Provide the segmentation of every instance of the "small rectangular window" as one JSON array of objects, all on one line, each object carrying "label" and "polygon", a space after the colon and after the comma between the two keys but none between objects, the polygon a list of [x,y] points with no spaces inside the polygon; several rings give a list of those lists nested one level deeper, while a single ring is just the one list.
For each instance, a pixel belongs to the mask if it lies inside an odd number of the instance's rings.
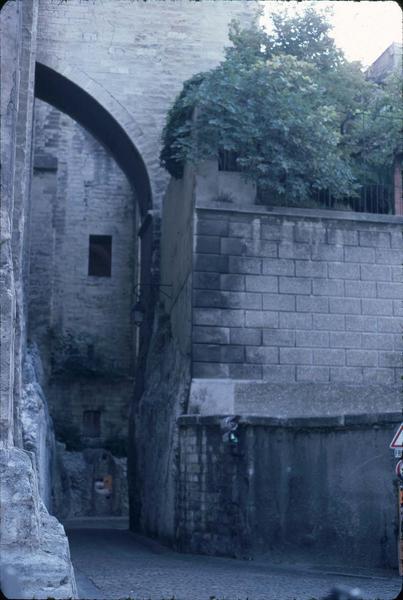
[{"label": "small rectangular window", "polygon": [[111,277],[112,249],[112,236],[106,235],[89,235],[89,256],[88,275],[102,277]]},{"label": "small rectangular window", "polygon": [[101,433],[100,411],[96,410],[88,410],[83,412],[83,435],[87,437],[100,437]]}]

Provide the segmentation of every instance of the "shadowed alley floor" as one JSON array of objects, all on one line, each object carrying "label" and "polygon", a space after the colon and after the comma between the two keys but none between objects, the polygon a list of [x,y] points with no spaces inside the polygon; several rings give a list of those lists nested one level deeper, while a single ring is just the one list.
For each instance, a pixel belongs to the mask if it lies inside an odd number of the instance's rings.
[{"label": "shadowed alley floor", "polygon": [[167,548],[126,531],[107,529],[72,529],[67,531],[81,599],[134,598],[138,600],[172,600],[208,600],[213,596],[218,600],[308,600],[323,598],[335,584],[361,588],[365,600],[391,600],[396,598],[401,588],[401,581],[395,572],[379,572],[375,575],[368,571],[358,574],[345,568],[340,575],[335,573],[336,569],[322,569],[273,564],[262,560],[246,561],[176,553]]}]

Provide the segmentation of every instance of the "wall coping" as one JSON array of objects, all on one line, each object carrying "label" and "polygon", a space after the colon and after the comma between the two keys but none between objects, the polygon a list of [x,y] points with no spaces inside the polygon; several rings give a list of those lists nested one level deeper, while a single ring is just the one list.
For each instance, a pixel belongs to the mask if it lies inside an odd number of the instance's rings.
[{"label": "wall coping", "polygon": [[[373,426],[380,426],[386,424],[400,423],[403,419],[403,412],[390,412],[386,413],[358,414],[316,417],[279,418],[256,415],[236,415],[239,418],[238,423],[245,426],[262,426],[274,428],[301,429],[302,428],[355,428]],[[220,426],[223,418],[234,415],[204,415],[191,414],[187,415],[182,415],[177,418],[177,423],[179,427],[193,426]]]},{"label": "wall coping", "polygon": [[230,214],[239,214],[263,216],[280,216],[299,217],[317,219],[322,219],[365,222],[372,223],[387,223],[397,225],[403,225],[403,216],[371,213],[362,213],[350,211],[340,211],[328,209],[296,208],[280,207],[276,208],[262,205],[256,205],[252,207],[224,206],[220,203],[216,202],[202,202],[198,201],[196,207],[197,211],[223,212]]}]

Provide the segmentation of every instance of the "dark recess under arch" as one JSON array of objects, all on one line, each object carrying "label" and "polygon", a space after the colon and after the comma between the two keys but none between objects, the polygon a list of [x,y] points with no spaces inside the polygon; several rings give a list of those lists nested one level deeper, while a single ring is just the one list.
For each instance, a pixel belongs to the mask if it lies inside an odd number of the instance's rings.
[{"label": "dark recess under arch", "polygon": [[120,125],[102,105],[83,89],[67,78],[39,62],[36,62],[35,77],[35,96],[67,114],[86,129],[107,148],[130,182],[135,192],[143,219],[152,207],[151,186],[145,165],[140,154],[124,130]]}]

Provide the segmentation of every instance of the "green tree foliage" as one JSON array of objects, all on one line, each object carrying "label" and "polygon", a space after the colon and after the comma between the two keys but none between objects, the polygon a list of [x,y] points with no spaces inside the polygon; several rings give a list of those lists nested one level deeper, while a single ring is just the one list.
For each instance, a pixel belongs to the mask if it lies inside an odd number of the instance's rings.
[{"label": "green tree foliage", "polygon": [[309,7],[302,15],[290,17],[281,12],[273,16],[273,31],[269,33],[257,26],[242,30],[236,21],[230,25],[231,47],[227,48],[225,59],[217,68],[194,77],[186,83],[169,114],[163,136],[161,162],[175,178],[182,177],[184,162],[217,157],[220,150],[230,151],[237,155],[237,166],[277,198],[287,197],[302,200],[310,196],[313,190],[328,189],[335,198],[355,194],[363,181],[374,177],[375,173],[390,165],[398,148],[401,125],[400,81],[395,76],[382,87],[365,79],[359,64],[347,62],[329,34],[330,26],[325,17]]}]

